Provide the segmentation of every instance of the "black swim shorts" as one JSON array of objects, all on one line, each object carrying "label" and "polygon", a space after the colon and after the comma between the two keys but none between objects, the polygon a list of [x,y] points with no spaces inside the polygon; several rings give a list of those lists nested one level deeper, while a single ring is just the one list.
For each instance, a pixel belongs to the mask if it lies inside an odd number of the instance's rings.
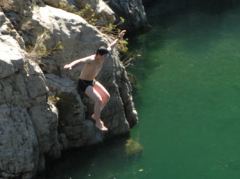
[{"label": "black swim shorts", "polygon": [[80,94],[84,93],[87,87],[89,86],[93,86],[94,84],[94,80],[85,80],[79,79],[78,83],[77,88],[78,93]]}]

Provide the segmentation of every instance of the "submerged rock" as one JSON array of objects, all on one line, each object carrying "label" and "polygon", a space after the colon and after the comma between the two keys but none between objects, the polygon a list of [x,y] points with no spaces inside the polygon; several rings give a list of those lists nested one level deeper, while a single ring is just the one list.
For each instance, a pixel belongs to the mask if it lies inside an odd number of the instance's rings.
[{"label": "submerged rock", "polygon": [[129,156],[136,156],[142,153],[143,151],[143,146],[137,141],[132,139],[128,139],[125,146],[126,150],[126,154]]}]

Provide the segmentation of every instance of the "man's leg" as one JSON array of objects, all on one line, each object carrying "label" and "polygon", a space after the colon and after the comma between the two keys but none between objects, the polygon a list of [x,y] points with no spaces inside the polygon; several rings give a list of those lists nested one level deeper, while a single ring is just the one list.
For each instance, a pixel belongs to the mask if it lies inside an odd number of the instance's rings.
[{"label": "man's leg", "polygon": [[102,98],[103,104],[101,109],[103,109],[108,102],[110,98],[110,94],[109,93],[105,88],[100,82],[96,81],[93,87],[100,95]]},{"label": "man's leg", "polygon": [[85,91],[86,95],[92,100],[94,101],[94,113],[92,117],[93,117],[96,122],[96,126],[101,130],[103,131],[107,131],[108,130],[105,126],[101,119],[100,118],[101,113],[101,109],[103,105],[103,101],[101,96],[92,86],[88,86]]}]

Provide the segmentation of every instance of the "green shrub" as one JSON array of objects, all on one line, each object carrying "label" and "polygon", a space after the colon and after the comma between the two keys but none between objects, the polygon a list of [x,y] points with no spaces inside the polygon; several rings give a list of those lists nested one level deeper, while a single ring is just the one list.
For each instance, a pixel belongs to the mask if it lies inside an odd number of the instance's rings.
[{"label": "green shrub", "polygon": [[61,41],[57,41],[55,45],[56,46],[54,46],[50,48],[45,45],[47,41],[51,39],[51,34],[48,30],[44,30],[44,32],[37,37],[36,46],[33,48],[29,47],[27,48],[32,49],[30,53],[31,53],[32,56],[37,56],[39,58],[43,58],[49,56],[58,51],[64,49],[64,47]]}]

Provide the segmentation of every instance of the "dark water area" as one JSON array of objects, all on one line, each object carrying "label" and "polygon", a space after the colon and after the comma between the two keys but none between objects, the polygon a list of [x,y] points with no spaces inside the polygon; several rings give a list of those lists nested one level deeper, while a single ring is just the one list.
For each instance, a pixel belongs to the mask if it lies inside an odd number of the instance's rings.
[{"label": "dark water area", "polygon": [[[46,175],[46,179],[85,179],[89,178],[100,179],[226,179],[240,179],[240,153],[240,72],[240,8],[235,4],[219,10],[206,4],[206,8],[191,8],[182,12],[177,10],[160,17],[159,12],[162,7],[161,0],[156,5],[147,7],[149,18],[152,25],[152,30],[132,40],[130,49],[142,55],[128,69],[137,77],[136,92],[134,96],[140,119],[139,124],[133,128],[129,138],[118,138],[93,147],[67,152],[62,159],[51,164]],[[166,4],[175,1],[165,1]],[[218,2],[209,0],[204,2]],[[212,7],[213,11],[207,10]]]},{"label": "dark water area", "polygon": [[[209,14],[218,14],[226,12],[226,11],[236,7],[240,5],[240,1],[238,0],[143,0],[143,1],[148,18],[151,24],[161,23],[160,20],[167,18],[171,15],[175,16],[179,14],[184,14],[186,13],[200,11]],[[157,19],[155,18],[158,17]]]}]

